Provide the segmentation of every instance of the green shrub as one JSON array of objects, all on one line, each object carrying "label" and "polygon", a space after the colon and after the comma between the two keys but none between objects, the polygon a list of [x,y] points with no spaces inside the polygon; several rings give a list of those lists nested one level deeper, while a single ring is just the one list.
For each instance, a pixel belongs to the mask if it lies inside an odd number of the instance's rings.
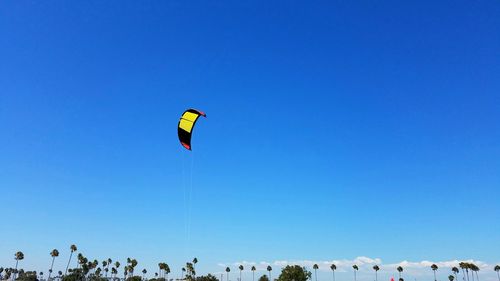
[{"label": "green shrub", "polygon": [[142,277],[138,276],[134,276],[127,278],[126,281],[142,281]]},{"label": "green shrub", "polygon": [[298,265],[295,265],[291,266],[289,265],[284,268],[283,268],[281,273],[278,279],[278,281],[306,281],[311,278],[311,272],[310,272],[304,267],[302,267]]}]

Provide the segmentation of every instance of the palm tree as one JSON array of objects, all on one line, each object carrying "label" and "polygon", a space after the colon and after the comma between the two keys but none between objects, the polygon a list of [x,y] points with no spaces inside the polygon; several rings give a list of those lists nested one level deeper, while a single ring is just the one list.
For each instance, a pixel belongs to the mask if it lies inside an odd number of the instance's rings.
[{"label": "palm tree", "polygon": [[193,263],[188,262],[187,264],[186,262],[186,272],[187,270],[186,276],[186,280],[190,280],[190,281],[194,280],[195,272],[194,268]]},{"label": "palm tree", "polygon": [[465,277],[467,277],[467,281],[469,281],[468,268],[469,270],[469,264],[465,262],[461,262],[460,261],[459,266],[462,270],[463,271],[464,279],[465,281]]},{"label": "palm tree", "polygon": [[69,267],[72,256],[72,255],[76,250],[77,252],[77,248],[76,245],[72,244],[70,247],[71,252],[70,255],[67,265],[65,272],[65,276],[66,275]]},{"label": "palm tree", "polygon": [[19,251],[15,253],[16,266],[15,267],[14,276],[13,280],[15,280],[16,279],[18,263],[19,261],[24,259],[24,254],[20,251]]},{"label": "palm tree", "polygon": [[105,276],[106,277],[107,277],[108,267],[107,269],[108,264],[107,260],[103,260],[105,261],[102,261],[102,268],[103,266],[105,273],[106,271]]},{"label": "palm tree", "polygon": [[168,281],[168,275],[171,271],[168,264],[166,263],[164,263],[164,272],[166,275],[166,281]]},{"label": "palm tree", "polygon": [[242,281],[242,272],[244,269],[243,265],[239,265],[240,276],[239,280]]},{"label": "palm tree", "polygon": [[109,271],[109,266],[110,266],[112,262],[111,258],[109,258],[105,261],[103,261],[103,265],[105,272],[105,278],[107,278],[107,275]]},{"label": "palm tree", "polygon": [[53,270],[53,266],[55,259],[55,258],[59,256],[59,253],[57,249],[53,249],[50,253],[50,254],[52,257],[52,261],[48,276],[47,281],[50,281],[51,274]]},{"label": "palm tree", "polygon": [[500,265],[496,265],[494,268],[494,271],[497,272],[497,276],[499,281],[500,281],[500,272],[499,274],[500,270]]},{"label": "palm tree", "polygon": [[5,272],[4,277],[3,279],[7,280],[11,278],[12,270],[12,268],[5,268],[4,270]]},{"label": "palm tree", "polygon": [[453,267],[452,270],[453,273],[456,281],[458,281],[458,279],[457,274],[459,273],[459,269],[457,267]]},{"label": "palm tree", "polygon": [[356,278],[356,273],[359,269],[360,268],[356,265],[351,266],[353,267],[354,271],[354,281],[358,280]]},{"label": "palm tree", "polygon": [[468,267],[471,271],[472,281],[474,281],[474,277],[475,265],[472,263],[467,263],[468,265]]},{"label": "palm tree", "polygon": [[159,264],[158,262],[159,272],[160,277],[161,279],[162,275],[164,268],[164,263],[160,262]]},{"label": "palm tree", "polygon": [[[83,255],[80,253],[78,253],[77,256],[77,265],[76,267],[77,269],[80,268],[80,267],[82,263]],[[73,271],[71,270],[73,269],[68,269],[69,272]]]},{"label": "palm tree", "polygon": [[267,270],[269,273],[269,280],[272,281],[271,276],[272,267],[269,265],[267,266]]},{"label": "palm tree", "polygon": [[[97,266],[98,268],[99,263],[96,259],[91,263],[91,268],[95,271],[93,271],[95,275],[96,271]],[[100,269],[99,272],[100,274]]]},{"label": "palm tree", "polygon": [[380,269],[378,265],[374,265],[373,268],[375,272],[376,277],[375,281],[378,281],[378,278],[377,273]]},{"label": "palm tree", "polygon": [[473,277],[475,272],[476,276],[476,280],[479,281],[478,272],[479,270],[480,272],[480,268],[476,265],[472,263],[471,266],[472,273]]},{"label": "palm tree", "polygon": [[132,259],[128,258],[127,261],[129,264],[129,270],[133,278],[133,276],[135,268],[136,267],[138,263],[136,259]]},{"label": "palm tree", "polygon": [[399,277],[399,279],[403,278],[401,277],[403,270],[404,269],[400,266],[398,266],[397,269]]},{"label": "palm tree", "polygon": [[226,273],[226,277],[227,281],[229,281],[229,276],[230,268],[228,267],[227,266],[225,270],[227,274]]},{"label": "palm tree", "polygon": [[[256,267],[254,266],[251,267],[252,274],[253,276],[252,281],[255,281],[255,273]],[[497,272],[498,274],[498,271]]]},{"label": "palm tree", "polygon": [[193,271],[195,277],[196,275],[196,271],[195,267],[198,261],[196,257],[195,256],[192,262],[193,264]]},{"label": "palm tree", "polygon": [[118,273],[118,269],[120,266],[121,265],[119,261],[116,261],[115,264],[115,272],[116,270],[114,278],[115,276],[115,278],[118,276],[116,276]]},{"label": "palm tree", "polygon": [[335,271],[337,268],[335,264],[331,264],[330,269],[332,270],[333,280],[334,281],[335,281]]},{"label": "palm tree", "polygon": [[454,281],[455,277],[453,275],[449,275],[448,277],[449,281]]},{"label": "palm tree", "polygon": [[77,256],[78,261],[77,262],[77,268],[82,268],[83,270],[83,265],[86,265],[88,261],[80,252]]},{"label": "palm tree", "polygon": [[[4,280],[2,279],[8,280],[10,277],[10,269],[8,268],[0,268],[0,280]],[[2,272],[5,272],[4,276],[3,274],[2,276]]]},{"label": "palm tree", "polygon": [[144,269],[142,270],[143,276],[143,280],[145,280],[145,278],[147,271],[148,270]]},{"label": "palm tree", "polygon": [[316,263],[315,265],[314,263],[313,268],[315,272],[315,281],[317,281],[317,269],[319,269],[318,265]]},{"label": "palm tree", "polygon": [[436,271],[438,270],[438,266],[436,264],[432,264],[431,267],[432,271],[433,269],[434,277],[435,281],[437,281],[436,276]]}]

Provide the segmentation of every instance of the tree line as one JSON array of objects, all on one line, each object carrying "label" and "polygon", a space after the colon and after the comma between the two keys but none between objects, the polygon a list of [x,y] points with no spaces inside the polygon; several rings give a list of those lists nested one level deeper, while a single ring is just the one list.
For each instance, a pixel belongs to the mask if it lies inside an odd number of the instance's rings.
[{"label": "tree line", "polygon": [[[76,254],[77,266],[71,269],[70,266],[74,253],[78,250],[76,245],[70,245],[70,255],[64,271],[53,272],[54,263],[59,254],[58,249],[53,249],[50,253],[51,260],[47,278],[44,279],[44,272],[28,271],[18,269],[19,263],[24,259],[24,255],[20,250],[14,254],[15,264],[14,268],[6,268],[0,267],[0,280],[23,281],[118,281],[142,281],[146,280],[153,281],[174,281],[173,279],[169,279],[170,267],[166,262],[162,262],[158,263],[158,271],[154,273],[154,278],[146,279],[147,269],[137,272],[136,268],[138,264],[137,260],[132,258],[128,258],[122,268],[120,261],[114,261],[110,258],[100,262],[96,259],[90,260],[81,253]],[[272,280],[272,268],[269,264],[266,269],[268,273],[259,277],[257,281],[306,281],[312,279],[312,273],[305,268],[297,265],[283,267],[280,274],[276,279]],[[463,281],[479,281],[479,274],[480,268],[473,263],[465,262],[461,262],[456,266],[451,268],[450,274],[447,281],[459,281],[458,276],[462,271],[462,277]],[[196,275],[196,265],[199,259],[195,258],[181,268],[181,278],[174,280],[177,281],[223,281],[224,275],[219,279],[213,275],[199,276]],[[403,266],[399,266],[395,268],[399,277],[399,281],[404,281],[403,276]],[[439,268],[436,264],[432,264],[429,268],[433,271],[434,281],[438,281],[436,276],[436,272]],[[335,272],[338,268],[334,263],[329,266],[332,273],[332,281],[335,281]],[[357,281],[357,273],[359,269],[358,265],[352,265],[354,281]],[[242,273],[245,269],[243,265],[238,265],[239,275],[238,281],[242,281]],[[225,280],[229,281],[231,267],[225,267]],[[313,267],[315,281],[318,281],[317,272],[319,268],[318,264],[314,264]],[[375,281],[378,281],[378,272],[381,268],[377,265],[374,265]],[[493,269],[497,274],[498,280],[500,281],[500,265],[496,265]],[[252,281],[255,281],[255,276],[256,266],[249,268],[252,272]]]}]

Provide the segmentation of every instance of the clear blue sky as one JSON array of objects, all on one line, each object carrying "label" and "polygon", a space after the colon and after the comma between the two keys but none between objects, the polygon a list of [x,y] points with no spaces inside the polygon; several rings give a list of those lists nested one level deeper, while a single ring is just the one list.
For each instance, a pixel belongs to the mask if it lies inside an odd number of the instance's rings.
[{"label": "clear blue sky", "polygon": [[[2,197],[0,244],[0,265],[11,266],[15,250],[25,251],[25,266],[48,268],[48,251],[57,247],[66,260],[68,246],[75,242],[88,257],[122,259],[135,256],[145,267],[166,260],[176,269],[187,259],[197,255],[202,271],[220,270],[216,264],[246,261],[353,259],[358,256],[378,257],[387,262],[475,258],[489,262],[498,262],[500,247],[500,3],[496,1],[12,1],[0,1],[0,190]],[[193,141],[194,153],[185,152],[177,141],[176,126],[181,112],[190,106],[205,111],[208,117],[198,123]],[[193,162],[190,239],[187,234],[186,182],[181,173],[190,169]]]}]

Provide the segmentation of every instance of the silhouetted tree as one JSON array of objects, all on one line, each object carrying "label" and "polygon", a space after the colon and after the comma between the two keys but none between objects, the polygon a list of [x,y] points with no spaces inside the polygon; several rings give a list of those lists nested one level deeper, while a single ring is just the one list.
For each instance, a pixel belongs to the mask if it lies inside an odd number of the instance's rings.
[{"label": "silhouetted tree", "polygon": [[312,273],[308,271],[305,267],[302,267],[298,265],[288,265],[282,269],[281,273],[278,278],[278,281],[306,281],[310,279],[312,274]]},{"label": "silhouetted tree", "polygon": [[373,268],[375,272],[375,278],[376,276],[375,281],[378,281],[378,274],[377,274],[380,269],[378,265],[374,265]]}]

